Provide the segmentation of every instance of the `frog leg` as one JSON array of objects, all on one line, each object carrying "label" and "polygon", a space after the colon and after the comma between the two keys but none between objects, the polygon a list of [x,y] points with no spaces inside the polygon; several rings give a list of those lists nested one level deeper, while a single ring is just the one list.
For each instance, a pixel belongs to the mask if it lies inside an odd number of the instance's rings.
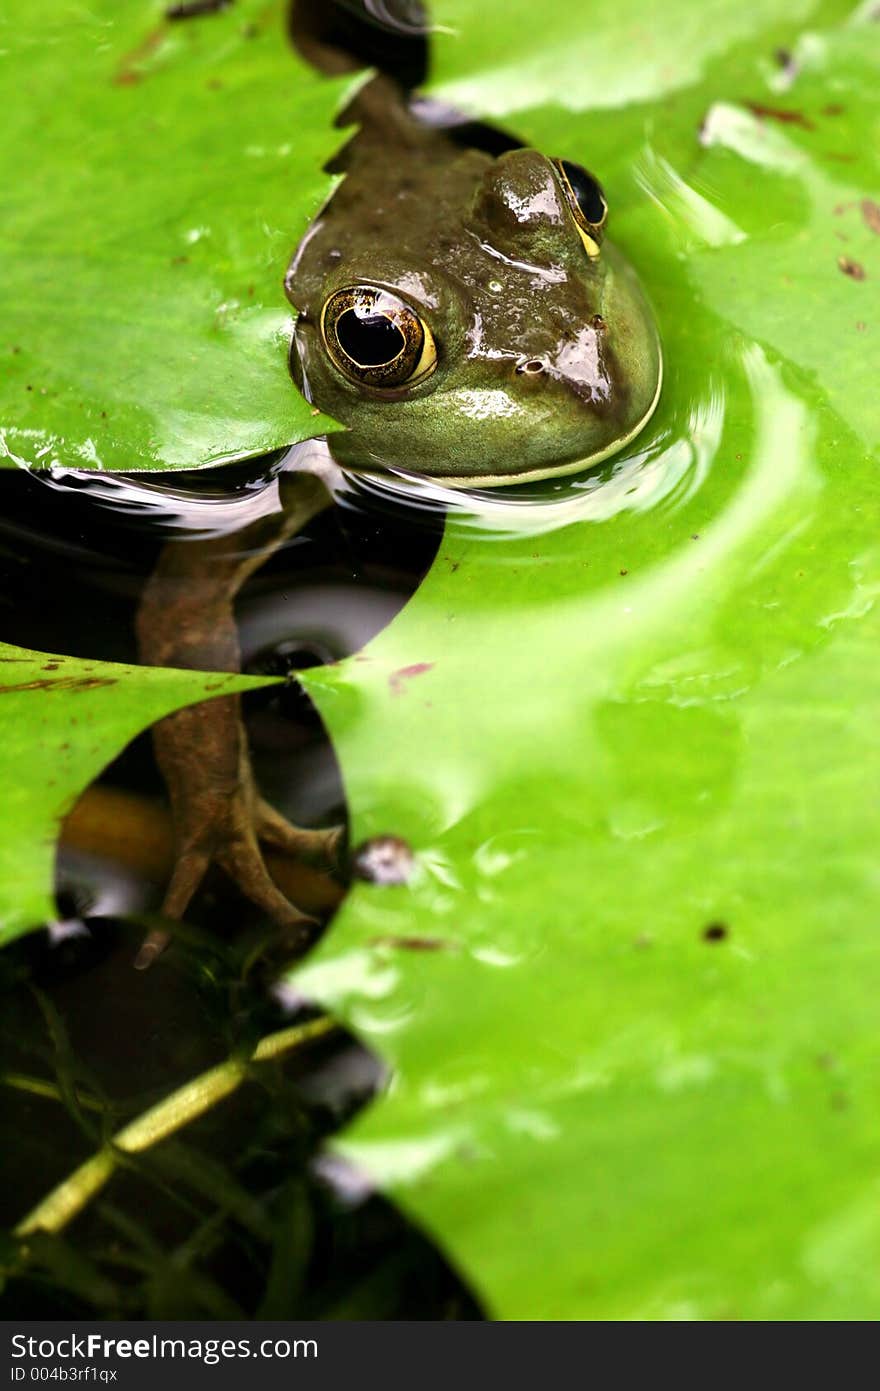
[{"label": "frog leg", "polygon": [[[157,760],[168,789],[174,823],[176,864],[162,904],[164,916],[181,918],[211,865],[217,863],[247,897],[300,943],[316,921],[289,901],[274,884],[264,863],[260,841],[279,847],[296,856],[333,862],[342,840],[341,828],[313,831],[291,825],[259,795],[252,769],[238,694],[202,702],[171,714],[154,727],[153,737]],[[234,672],[240,670],[240,650],[233,609],[235,597],[243,582],[285,541],[333,501],[317,475],[286,475],[284,511],[255,522],[233,534],[166,544],[145,589],[136,621],[141,659],[151,665]],[[146,939],[134,963],[141,969],[148,967],[168,943],[169,933],[155,930]]]},{"label": "frog leg", "polygon": [[344,828],[340,826],[324,829],[304,829],[293,824],[259,795],[255,805],[254,823],[259,841],[300,859],[333,863],[341,850],[344,838]]}]

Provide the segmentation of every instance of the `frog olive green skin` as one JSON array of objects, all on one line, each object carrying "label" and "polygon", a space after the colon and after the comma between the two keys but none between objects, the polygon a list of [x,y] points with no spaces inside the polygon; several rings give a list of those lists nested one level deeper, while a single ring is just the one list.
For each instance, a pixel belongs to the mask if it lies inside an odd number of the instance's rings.
[{"label": "frog olive green skin", "polygon": [[[286,278],[287,295],[299,312],[291,352],[293,378],[311,401],[348,428],[329,437],[330,450],[344,467],[363,470],[402,469],[458,485],[498,485],[582,470],[619,449],[643,427],[657,403],[661,379],[661,355],[655,322],[632,267],[607,240],[588,251],[557,164],[537,151],[518,148],[495,158],[479,150],[458,148],[441,132],[417,125],[390,84],[378,79],[361,94],[352,113],[362,124],[339,164],[346,176],[298,248]],[[424,321],[436,345],[436,365],[412,384],[390,389],[351,380],[328,353],[322,314],[333,293],[352,286],[373,286],[393,292]]]}]

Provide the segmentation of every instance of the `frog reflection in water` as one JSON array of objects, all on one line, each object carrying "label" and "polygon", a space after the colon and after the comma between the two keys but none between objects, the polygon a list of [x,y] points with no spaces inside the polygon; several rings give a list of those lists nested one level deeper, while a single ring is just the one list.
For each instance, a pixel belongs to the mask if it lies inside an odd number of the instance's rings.
[{"label": "frog reflection in water", "polygon": [[[349,470],[401,469],[458,486],[497,486],[581,471],[620,449],[641,430],[657,404],[662,362],[655,324],[631,266],[604,238],[608,209],[599,183],[580,166],[520,147],[494,157],[418,120],[405,93],[381,75],[361,90],[345,116],[360,127],[333,165],[346,176],[299,246],[285,279],[287,295],[298,312],[291,350],[292,376],[307,398],[348,428],[329,437],[329,450]],[[295,829],[259,796],[253,777],[237,698],[223,698],[178,712],[157,725],[154,742],[173,805],[177,862],[162,910],[171,919],[182,916],[212,861],[290,937],[292,948],[308,939],[311,920],[281,894],[264,868],[262,844],[331,863],[339,849],[340,832]],[[286,509],[228,538],[172,543],[165,548],[143,598],[138,623],[142,659],[150,664],[233,671],[241,664],[232,606],[239,587],[273,550],[332,502],[319,476],[285,475]],[[147,967],[168,941],[164,933],[152,933],[135,963]]]}]

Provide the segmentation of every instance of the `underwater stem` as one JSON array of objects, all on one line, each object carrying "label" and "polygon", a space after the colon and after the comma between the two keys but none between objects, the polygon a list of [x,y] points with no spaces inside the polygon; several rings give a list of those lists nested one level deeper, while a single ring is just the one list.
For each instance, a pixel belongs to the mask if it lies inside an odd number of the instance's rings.
[{"label": "underwater stem", "polygon": [[231,1058],[199,1075],[121,1129],[106,1146],[79,1167],[41,1201],[15,1228],[15,1236],[24,1237],[36,1231],[59,1232],[95,1196],[111,1177],[123,1155],[145,1151],[206,1112],[237,1089],[247,1077],[251,1065],[273,1059],[294,1048],[304,1045],[333,1031],[338,1025],[325,1016],[301,1025],[289,1027],[266,1036],[258,1044],[249,1058]]}]

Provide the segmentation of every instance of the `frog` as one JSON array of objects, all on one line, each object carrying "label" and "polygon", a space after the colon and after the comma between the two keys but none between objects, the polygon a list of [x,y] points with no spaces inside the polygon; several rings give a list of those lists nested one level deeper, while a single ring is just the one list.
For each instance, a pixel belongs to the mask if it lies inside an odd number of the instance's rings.
[{"label": "frog", "polygon": [[633,267],[605,236],[609,208],[599,181],[581,165],[524,147],[493,156],[479,149],[462,149],[445,133],[416,121],[394,84],[378,78],[353,105],[360,129],[335,167],[345,178],[296,251],[285,279],[285,290],[297,313],[291,351],[292,377],[308,399],[347,428],[327,439],[331,453],[345,469],[412,472],[453,487],[501,487],[584,471],[627,446],[650,420],[661,390],[662,358],[656,324]]},{"label": "frog", "polygon": [[[292,387],[345,428],[327,435],[326,447],[336,466],[347,472],[414,475],[456,488],[494,489],[586,471],[635,440],[656,408],[663,378],[658,327],[634,268],[606,236],[610,208],[600,181],[583,165],[513,143],[499,153],[462,141],[459,127],[418,106],[410,92],[381,71],[360,87],[340,121],[355,131],[329,168],[343,178],[298,243],[283,278],[284,291],[295,311],[289,356]],[[250,763],[238,696],[227,696],[172,714],[153,731],[157,758],[170,792],[177,858],[161,911],[169,919],[181,918],[213,862],[295,943],[307,941],[316,924],[276,888],[262,860],[266,844],[331,866],[340,862],[342,831],[293,827],[259,795]],[[236,672],[241,666],[232,605],[242,584],[272,552],[333,502],[321,470],[284,475],[284,508],[228,537],[168,543],[144,592],[137,621],[141,659],[151,664]],[[134,964],[147,968],[166,946],[169,934],[161,929],[149,935]],[[355,65],[350,55],[330,50],[326,70],[345,71]]]}]

